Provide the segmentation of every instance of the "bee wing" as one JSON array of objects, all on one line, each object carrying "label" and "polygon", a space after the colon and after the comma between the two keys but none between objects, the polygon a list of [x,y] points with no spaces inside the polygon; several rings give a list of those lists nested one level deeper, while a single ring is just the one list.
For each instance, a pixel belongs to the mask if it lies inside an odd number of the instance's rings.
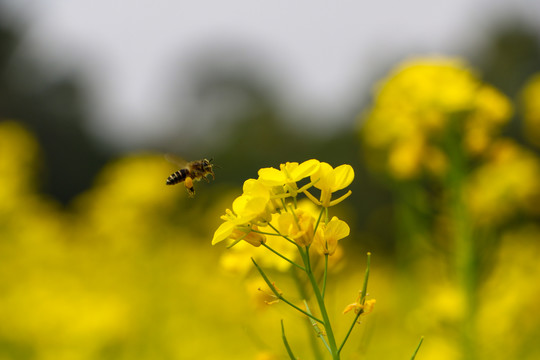
[{"label": "bee wing", "polygon": [[189,162],[180,157],[172,154],[165,154],[164,156],[167,161],[176,165],[182,168],[186,166],[188,163]]}]

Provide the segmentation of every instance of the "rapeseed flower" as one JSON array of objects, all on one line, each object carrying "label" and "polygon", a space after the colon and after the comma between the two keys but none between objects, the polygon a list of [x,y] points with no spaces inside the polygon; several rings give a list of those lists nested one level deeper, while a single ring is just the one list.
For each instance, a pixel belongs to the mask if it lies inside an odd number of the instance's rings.
[{"label": "rapeseed flower", "polygon": [[280,234],[288,237],[292,239],[300,246],[305,247],[311,244],[313,240],[314,230],[316,219],[308,213],[298,209],[294,213],[288,212],[281,214],[278,221],[279,225]]},{"label": "rapeseed flower", "polygon": [[318,160],[312,159],[300,164],[296,162],[289,162],[280,165],[280,170],[273,168],[261,168],[258,173],[260,182],[272,187],[277,186],[283,186],[295,196],[298,189],[297,182],[309,176],[318,170],[320,164]]},{"label": "rapeseed flower", "polygon": [[214,234],[212,241],[212,246],[220,242],[228,239],[236,242],[243,240],[254,246],[259,246],[266,241],[265,236],[252,232],[258,230],[257,226],[245,221],[242,217],[237,217],[227,208],[227,215],[223,216],[226,221],[220,225]]},{"label": "rapeseed flower", "polygon": [[[332,194],[349,186],[354,178],[354,171],[350,165],[345,164],[334,168],[327,163],[312,159],[302,163],[290,162],[280,165],[279,170],[274,168],[263,168],[258,171],[259,179],[249,179],[244,183],[243,194],[233,201],[232,210],[228,209],[222,219],[226,221],[221,224],[215,232],[212,245],[227,239],[233,242],[229,254],[222,257],[221,264],[230,269],[246,269],[245,265],[251,261],[274,296],[269,303],[282,302],[308,317],[333,359],[339,359],[341,350],[357,321],[359,314],[353,321],[348,333],[339,346],[336,340],[324,300],[327,284],[327,275],[330,264],[329,256],[339,253],[331,259],[333,263],[341,258],[337,242],[349,235],[350,229],[347,223],[334,216],[329,220],[329,208],[341,202],[351,194],[350,190],[340,197],[332,201]],[[316,301],[319,315],[314,315],[309,304],[309,298],[304,299],[304,305],[300,307],[286,298],[284,294],[270,278],[263,269],[267,265],[274,268],[279,263],[282,271],[294,266],[294,278],[301,294],[307,294],[304,286],[311,285],[312,301]],[[373,308],[374,300],[366,301],[362,298],[362,303],[356,304],[358,314],[368,312]],[[294,359],[293,353],[288,344],[282,322],[282,337],[289,354]],[[312,186],[320,190],[319,200],[308,191]],[[365,293],[369,271],[369,253],[363,292]],[[298,276],[297,271],[304,274],[307,281],[304,285]],[[313,260],[313,244],[321,256]],[[299,182],[309,177],[309,182],[299,187]],[[297,200],[300,194],[304,194],[308,199]]]},{"label": "rapeseed flower", "polygon": [[462,133],[459,141],[463,151],[472,156],[479,155],[488,148],[493,138],[510,118],[512,111],[510,101],[496,89],[484,83],[460,60],[444,58],[410,60],[401,65],[379,84],[374,104],[367,114],[362,129],[362,139],[369,155],[367,159],[375,168],[387,172],[393,177],[400,179],[412,179],[425,172],[438,176],[444,175],[448,168],[448,139]]},{"label": "rapeseed flower", "polygon": [[346,194],[335,200],[331,200],[332,193],[336,192],[345,188],[351,184],[354,178],[354,170],[350,165],[346,164],[333,168],[327,163],[321,162],[317,171],[311,174],[310,178],[314,187],[319,189],[321,193],[319,200],[318,200],[306,190],[305,193],[314,203],[325,208],[336,205],[350,196],[352,192],[349,190]]},{"label": "rapeseed flower", "polygon": [[323,224],[319,226],[316,233],[314,242],[316,245],[318,252],[322,255],[333,255],[336,251],[338,245],[338,241],[346,237],[350,234],[350,229],[347,223],[341,220],[334,216],[327,224]]},{"label": "rapeseed flower", "polygon": [[319,169],[320,161],[312,159],[302,163],[290,162],[280,165],[280,170],[273,168],[264,168],[259,170],[259,178],[245,180],[243,187],[243,194],[233,201],[232,210],[228,209],[222,219],[226,221],[214,233],[212,244],[218,243],[227,239],[248,241],[252,245],[256,244],[260,245],[260,241],[264,241],[264,237],[248,235],[253,229],[253,225],[266,226],[272,219],[272,214],[280,211],[284,205],[283,199],[290,196],[296,198],[299,190],[297,182],[308,177]]},{"label": "rapeseed flower", "polygon": [[373,311],[376,301],[375,299],[366,300],[364,304],[361,304],[360,299],[357,299],[357,301],[346,306],[344,310],[343,309],[343,314],[345,314],[351,311],[354,311],[357,315],[361,310],[363,314],[367,314]]},{"label": "rapeseed flower", "polygon": [[263,225],[270,221],[272,217],[272,211],[276,210],[270,200],[270,189],[257,180],[253,179],[249,179],[244,182],[243,194],[234,200],[232,206],[232,210],[227,209],[226,214],[221,217],[225,222],[221,224],[215,232],[213,237],[212,244],[218,243],[227,239],[237,240],[235,241],[244,240],[255,246],[259,246],[261,242],[264,242],[264,237],[250,235],[254,225]]}]

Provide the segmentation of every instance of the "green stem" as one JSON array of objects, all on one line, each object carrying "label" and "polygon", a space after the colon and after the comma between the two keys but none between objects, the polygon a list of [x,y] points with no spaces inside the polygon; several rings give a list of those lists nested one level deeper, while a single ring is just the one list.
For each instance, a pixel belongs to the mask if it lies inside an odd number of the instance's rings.
[{"label": "green stem", "polygon": [[329,214],[328,207],[324,207],[325,213],[325,224],[328,224],[329,220]]},{"label": "green stem", "polygon": [[[313,352],[313,358],[316,360],[323,360],[323,356],[320,348],[318,345],[317,338],[312,336],[313,327],[314,322],[311,318],[307,318],[305,323],[307,331],[308,338]],[[299,277],[296,268],[291,268],[290,271],[292,278],[293,278],[298,290],[300,298],[305,299],[308,299],[308,295],[305,288],[304,284]],[[304,302],[306,305],[306,311],[311,314],[312,314],[305,300]]]},{"label": "green stem", "polygon": [[275,250],[271,248],[271,247],[264,243],[261,244],[261,245],[269,250],[273,253],[298,268],[304,271],[305,271],[305,268],[291,260],[286,257]]},{"label": "green stem", "polygon": [[304,310],[295,305],[283,297],[268,278],[262,269],[256,262],[252,257],[251,259],[252,261],[263,278],[266,283],[277,298],[310,318],[324,325],[324,321],[310,314]]},{"label": "green stem", "polygon": [[340,357],[337,346],[335,338],[328,314],[326,308],[325,302],[314,275],[311,268],[310,264],[309,255],[309,247],[307,247],[305,252],[300,249],[300,252],[306,268],[306,273],[312,286],[317,302],[321,315],[323,319],[322,323],[324,326],[328,341],[328,345],[331,351],[330,351],[333,360],[337,360],[341,358]]},{"label": "green stem", "polygon": [[[363,284],[361,292],[360,304],[363,306],[365,303],[367,292],[367,288],[370,270],[371,253],[368,252],[367,257],[367,262],[365,275]],[[360,309],[350,327],[346,335],[339,348],[338,353],[340,353],[349,337],[360,316],[360,315],[364,313],[364,308]]]},{"label": "green stem", "polygon": [[349,337],[352,332],[353,329],[357,323],[360,316],[361,315],[365,312],[364,311],[363,309],[360,309],[356,315],[351,325],[338,350],[338,353],[341,353],[342,350]]},{"label": "green stem", "polygon": [[282,237],[282,235],[278,233],[262,232],[264,231],[257,230],[253,230],[253,229],[250,231],[257,233],[270,236],[277,236]]},{"label": "green stem", "polygon": [[[329,346],[324,337],[324,335],[323,333],[318,326],[318,324],[311,319],[309,319],[310,322],[317,335],[321,340],[329,352],[331,352],[331,350]],[[304,304],[306,308],[306,311],[311,314],[311,311],[308,304],[306,300],[304,300]]]},{"label": "green stem", "polygon": [[298,247],[298,244],[294,241],[288,237],[280,233],[278,229],[277,229],[270,223],[268,223],[268,226],[272,228],[278,235],[282,237],[289,242]]},{"label": "green stem", "polygon": [[325,254],[325,264],[323,276],[322,293],[322,297],[324,298],[326,290],[327,279],[328,269],[328,259],[329,255],[327,254]]},{"label": "green stem", "polygon": [[449,190],[449,208],[452,221],[455,252],[454,264],[458,283],[465,298],[465,309],[461,326],[462,342],[462,359],[476,359],[475,352],[476,344],[474,332],[476,317],[476,311],[477,267],[478,255],[473,234],[473,228],[470,216],[465,201],[465,188],[468,172],[467,156],[464,152],[460,134],[456,128],[447,142],[447,151],[449,155],[450,163],[446,186]]},{"label": "green stem", "polygon": [[412,357],[411,360],[414,360],[423,342],[424,337],[422,336],[418,345],[414,352]]},{"label": "green stem", "polygon": [[321,208],[321,210],[319,214],[318,218],[316,222],[316,225],[315,225],[313,234],[314,236],[317,230],[321,219],[325,208]]},{"label": "green stem", "polygon": [[291,360],[296,360],[296,358],[292,351],[285,334],[283,320],[281,320],[282,339],[284,343],[284,345]]}]

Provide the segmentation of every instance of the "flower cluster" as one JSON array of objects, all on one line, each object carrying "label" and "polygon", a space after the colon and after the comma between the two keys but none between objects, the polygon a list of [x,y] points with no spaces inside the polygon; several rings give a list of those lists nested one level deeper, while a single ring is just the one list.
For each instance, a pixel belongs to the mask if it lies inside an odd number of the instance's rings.
[{"label": "flower cluster", "polygon": [[[341,351],[360,315],[370,312],[374,305],[375,300],[366,300],[366,296],[361,296],[356,303],[348,306],[345,312],[353,310],[356,315],[343,341],[339,344],[334,334],[324,298],[326,290],[329,258],[339,259],[339,241],[349,235],[350,229],[347,223],[335,216],[329,217],[329,208],[341,202],[351,195],[350,190],[338,195],[336,193],[348,187],[354,179],[354,172],[351,166],[346,164],[334,168],[326,163],[313,159],[301,163],[289,162],[280,165],[279,169],[273,168],[264,168],[259,170],[257,179],[249,179],[244,182],[243,193],[233,201],[232,209],[227,209],[222,217],[224,221],[214,233],[212,244],[228,241],[231,252],[244,257],[249,254],[249,249],[260,249],[281,262],[272,265],[279,269],[294,266],[303,273],[311,286],[311,295],[316,301],[318,312],[312,310],[309,299],[304,299],[304,309],[287,300],[287,297],[266,274],[263,268],[269,265],[267,256],[261,257],[251,256],[251,261],[272,293],[267,304],[283,302],[307,317],[333,359],[339,359]],[[321,275],[315,273],[314,264],[319,262],[313,259],[309,250],[313,247],[324,259],[324,268]],[[228,267],[238,267],[238,258],[228,257],[221,263]],[[282,322],[282,338],[291,359],[295,358],[287,341]],[[361,294],[366,294],[370,254],[368,253],[366,273]],[[301,292],[305,291],[303,285],[295,281]],[[299,194],[304,194],[306,198],[298,200]]]},{"label": "flower cluster", "polygon": [[437,175],[445,174],[448,167],[448,149],[444,149],[449,134],[462,134],[461,145],[469,154],[474,155],[481,153],[491,145],[492,138],[510,118],[512,111],[510,101],[496,89],[480,81],[469,68],[457,59],[434,58],[409,61],[399,67],[378,86],[375,103],[364,120],[362,132],[365,145],[370,152],[373,165],[380,167],[398,179],[412,179],[425,172]]},{"label": "flower cluster", "polygon": [[[243,193],[233,201],[232,209],[228,209],[222,217],[224,221],[215,232],[212,245],[229,239],[234,245],[242,240],[256,247],[266,244],[268,236],[277,236],[297,246],[308,247],[314,244],[321,255],[334,255],[339,241],[349,235],[349,225],[336,217],[328,218],[328,208],[341,202],[351,194],[350,190],[333,200],[334,193],[347,187],[354,179],[354,171],[350,165],[342,165],[335,168],[326,163],[311,159],[302,163],[292,162],[281,164],[279,169],[265,168],[259,170],[257,179],[249,179],[244,182]],[[296,200],[299,194],[304,194],[313,202]],[[313,188],[318,189],[321,194],[317,197],[309,191]],[[321,206],[319,212],[313,205]],[[300,185],[306,179],[306,184]]]}]

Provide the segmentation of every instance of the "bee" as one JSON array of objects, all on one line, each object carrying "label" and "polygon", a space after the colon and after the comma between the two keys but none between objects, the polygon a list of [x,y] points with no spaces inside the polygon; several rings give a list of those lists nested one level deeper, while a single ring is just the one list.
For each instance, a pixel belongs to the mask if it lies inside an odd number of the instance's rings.
[{"label": "bee", "polygon": [[168,160],[173,162],[182,167],[181,169],[171,174],[166,181],[166,185],[174,185],[183,182],[190,197],[194,197],[195,193],[193,182],[194,180],[198,181],[202,179],[209,183],[207,176],[210,174],[215,181],[215,176],[213,169],[212,159],[205,159],[188,162],[182,160],[172,159],[168,156],[166,156]]}]

